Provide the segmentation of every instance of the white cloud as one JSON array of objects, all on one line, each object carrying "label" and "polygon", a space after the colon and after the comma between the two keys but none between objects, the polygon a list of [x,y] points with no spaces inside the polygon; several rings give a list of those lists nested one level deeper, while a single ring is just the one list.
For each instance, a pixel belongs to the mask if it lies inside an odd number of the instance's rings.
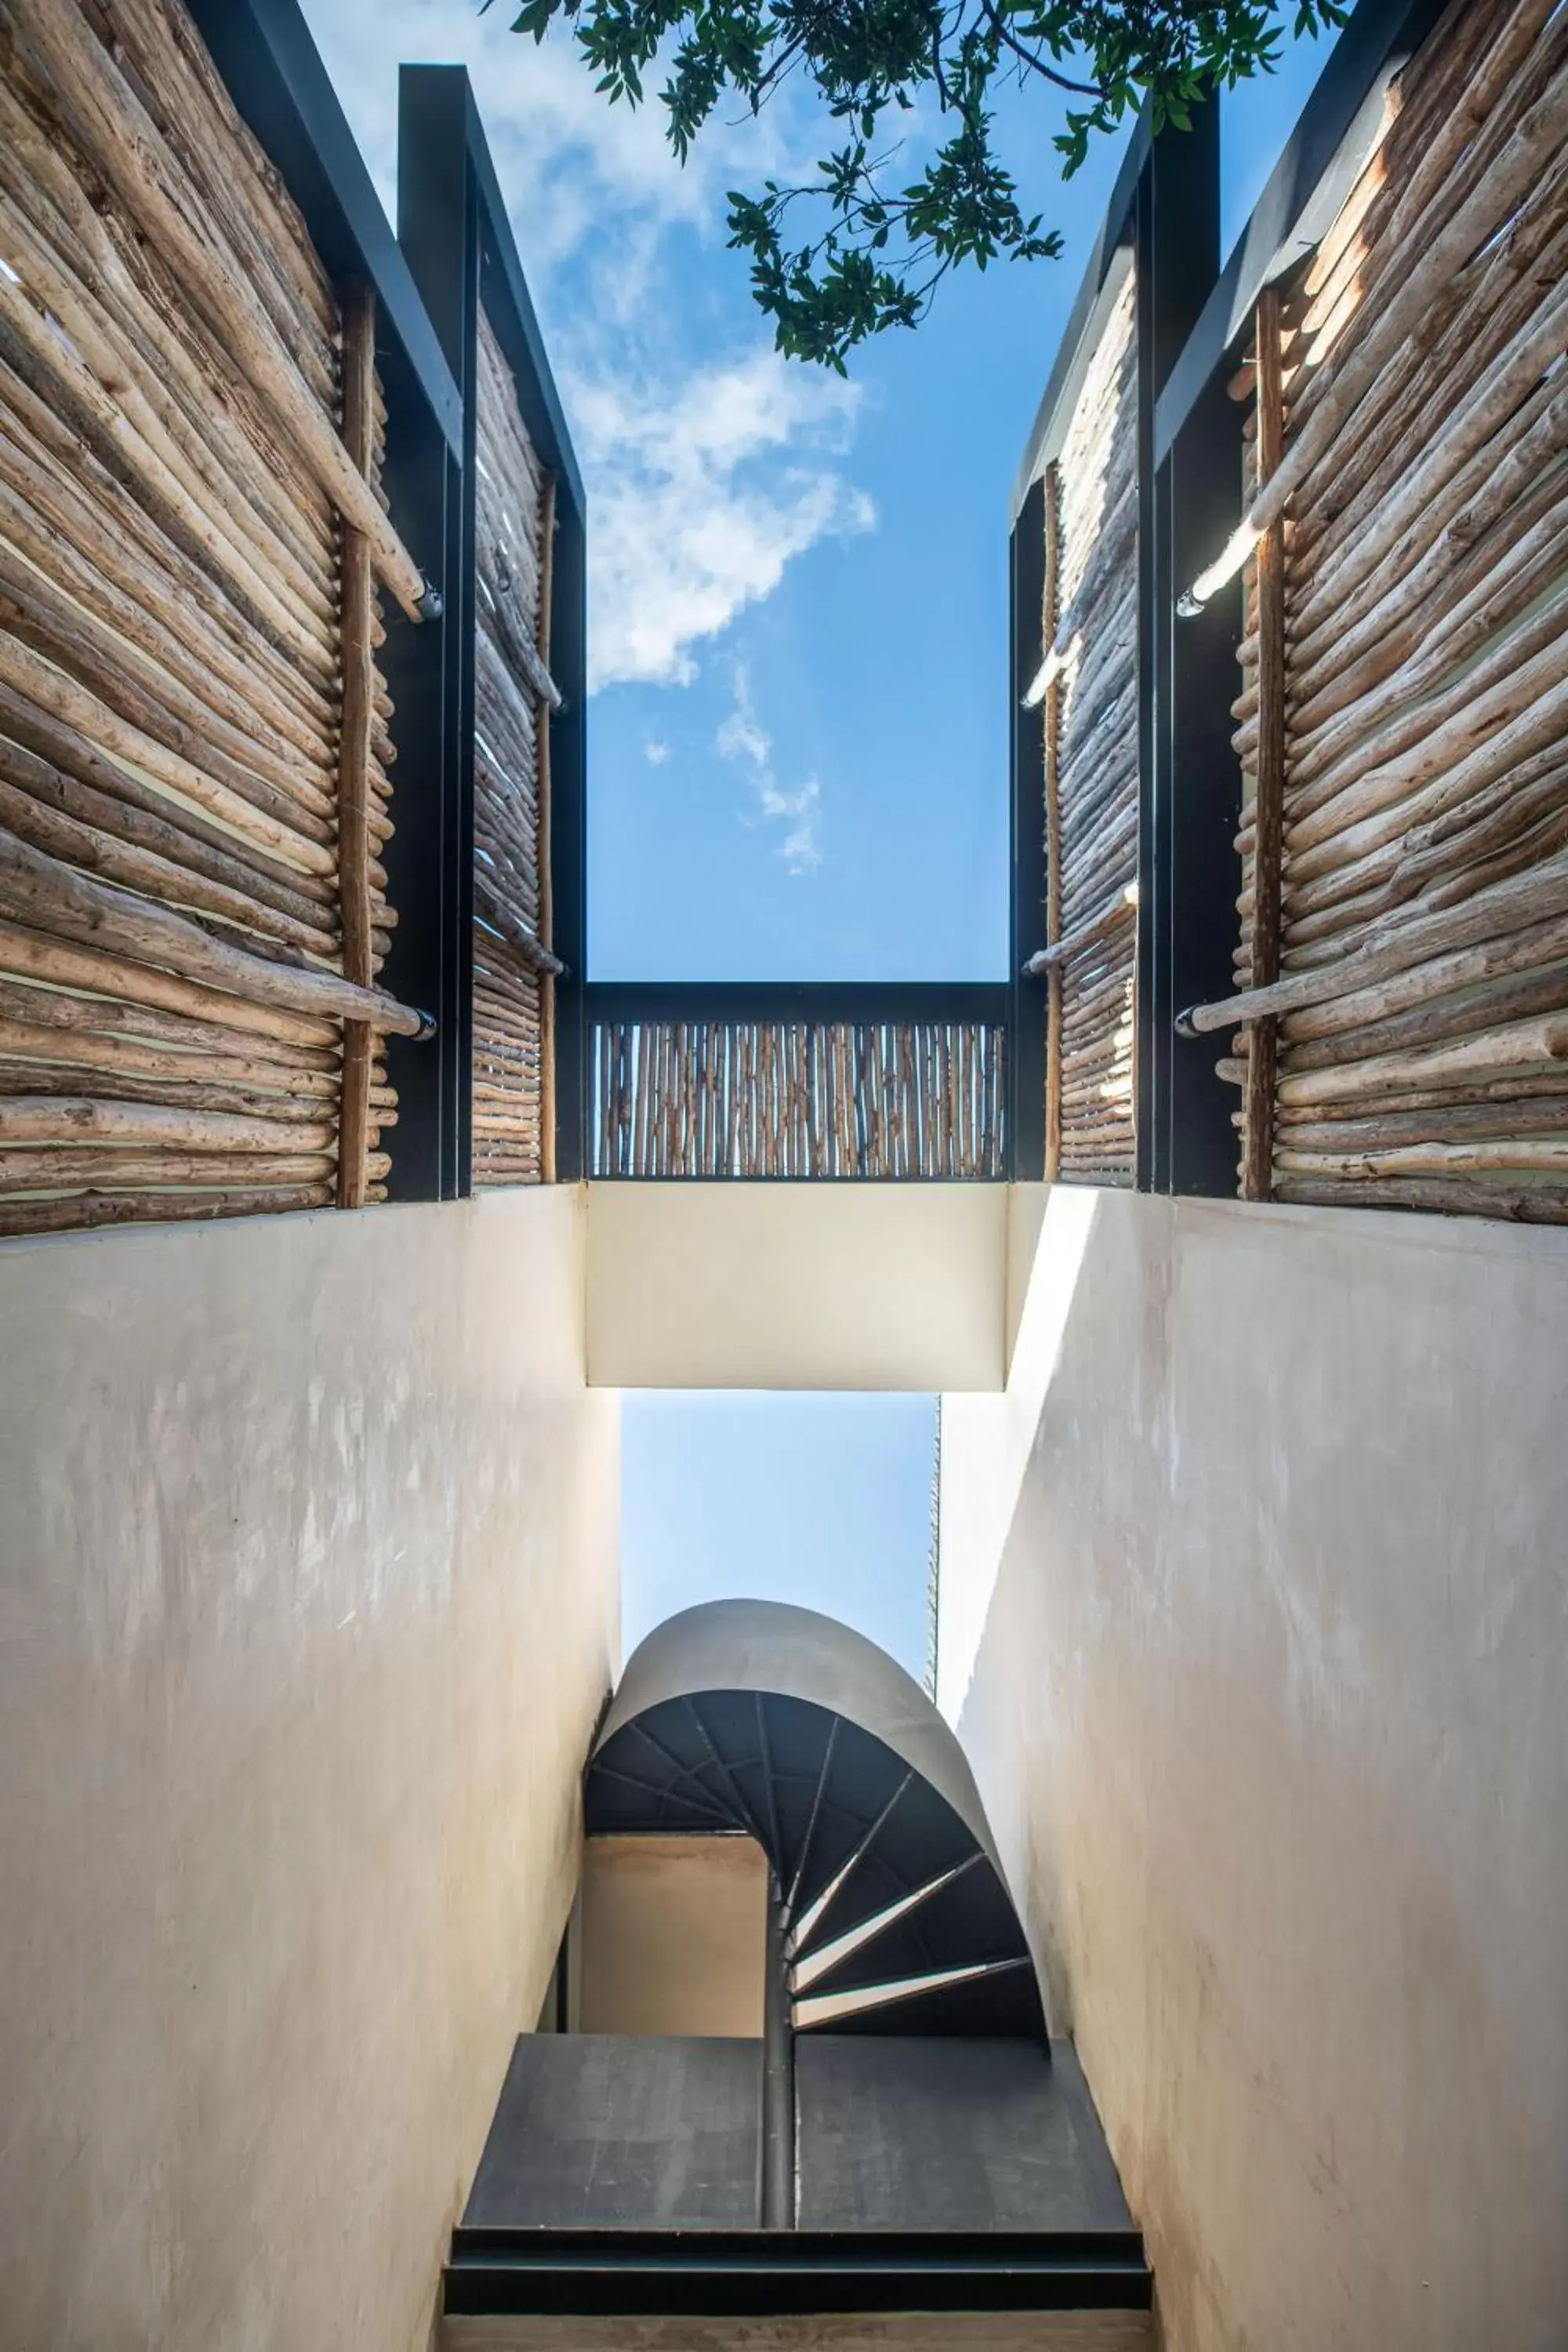
[{"label": "white cloud", "polygon": [[737,661],[733,673],[733,704],[716,733],[715,743],[720,755],[746,772],[751,800],[742,820],[751,824],[784,824],[788,828],[773,845],[773,853],[793,875],[803,876],[816,870],[823,862],[820,836],[820,783],[813,777],[792,790],[780,785],[773,768],[772,737],[760,722],[753,704],[749,670]]},{"label": "white cloud", "polygon": [[692,650],[777,587],[789,562],[826,537],[851,535],[873,526],[871,501],[851,486],[839,464],[859,397],[856,387],[791,366],[771,352],[759,349],[739,362],[701,367],[673,382],[574,376],[568,394],[586,467],[597,488],[592,501],[590,564],[595,681],[690,682],[696,668]]},{"label": "white cloud", "polygon": [[717,245],[729,186],[790,171],[789,142],[806,134],[788,101],[753,120],[720,110],[682,170],[668,150],[657,102],[634,110],[607,102],[569,40],[552,34],[542,46],[509,31],[510,0],[480,17],[470,0],[304,0],[315,35],[389,210],[395,188],[396,60],[437,58],[468,65],[589,489],[592,682],[688,683],[696,673],[694,652],[777,587],[789,563],[823,540],[872,528],[874,510],[844,470],[858,404],[856,388],[780,358],[760,340],[738,357],[693,294],[721,293],[720,317],[749,316],[737,257],[715,254],[711,284],[692,245]]},{"label": "white cloud", "polygon": [[476,0],[302,0],[310,27],[389,212],[395,184],[397,65],[405,61],[459,63],[468,68],[535,300],[547,294],[550,275],[577,250],[591,229],[611,220],[618,240],[645,215],[661,225],[709,223],[737,167],[765,176],[784,157],[784,118],[769,110],[755,123],[717,116],[685,168],[679,165],[665,138],[662,109],[608,103],[567,33],[554,31],[542,45],[509,30],[514,9],[501,0],[481,16]]},{"label": "white cloud", "polygon": [[771,770],[772,738],[758,723],[751,698],[749,673],[738,664],[734,677],[735,705],[718,730],[715,745],[721,757],[732,762],[748,765],[759,775]]},{"label": "white cloud", "polygon": [[672,756],[672,748],[668,742],[658,739],[651,739],[645,741],[643,748],[645,756],[649,764],[657,768],[667,764]]}]

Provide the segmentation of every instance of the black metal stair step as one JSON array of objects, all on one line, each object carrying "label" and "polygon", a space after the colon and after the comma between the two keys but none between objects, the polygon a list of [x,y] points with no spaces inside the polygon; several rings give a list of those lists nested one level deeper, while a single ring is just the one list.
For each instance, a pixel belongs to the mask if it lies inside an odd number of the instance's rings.
[{"label": "black metal stair step", "polygon": [[984,2312],[1151,2308],[1152,2278],[1137,2231],[981,2235],[731,2231],[570,2231],[458,2228],[446,2275],[445,2309],[448,2315],[760,2316],[832,2312]]}]

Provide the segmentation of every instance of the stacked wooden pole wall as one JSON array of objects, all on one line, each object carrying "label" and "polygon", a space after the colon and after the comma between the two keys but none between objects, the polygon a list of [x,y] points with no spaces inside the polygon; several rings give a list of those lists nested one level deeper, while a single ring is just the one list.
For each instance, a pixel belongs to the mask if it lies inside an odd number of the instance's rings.
[{"label": "stacked wooden pole wall", "polygon": [[[374,1041],[387,1030],[414,1034],[420,1020],[374,986],[394,922],[378,852],[390,834],[388,704],[374,656],[381,636],[370,567],[412,607],[421,586],[377,494],[382,408],[363,328],[357,405],[343,440],[343,317],[299,215],[237,113],[179,0],[0,0],[0,1232],[325,1205],[340,1196],[340,1126],[352,1130],[348,1198],[381,1197],[395,1108]],[[356,1094],[345,1109],[344,1024],[364,1042]],[[351,681],[344,633],[357,637]]]},{"label": "stacked wooden pole wall", "polygon": [[1003,1032],[977,1024],[644,1022],[601,1023],[594,1034],[591,1105],[595,1177],[997,1178],[1005,1175]]},{"label": "stacked wooden pole wall", "polygon": [[1109,317],[1073,411],[1047,497],[1047,674],[1046,709],[1047,906],[1050,953],[1046,1164],[1048,1176],[1107,1184],[1131,1184],[1135,1174],[1135,923],[1132,900],[1138,867],[1137,370],[1134,278],[1129,270]]},{"label": "stacked wooden pole wall", "polygon": [[[1401,76],[1377,151],[1299,287],[1259,321],[1261,363],[1241,383],[1268,434],[1269,334],[1279,334],[1283,464],[1250,460],[1255,509],[1281,537],[1283,662],[1268,662],[1268,538],[1250,586],[1237,740],[1247,781],[1237,983],[1255,993],[1204,1009],[1200,1027],[1243,1025],[1222,1068],[1245,1087],[1246,1190],[1289,1201],[1422,1207],[1558,1221],[1568,1219],[1568,18],[1545,0],[1457,1]],[[1278,825],[1267,803],[1274,736],[1281,744]]]},{"label": "stacked wooden pole wall", "polygon": [[550,1049],[555,961],[549,951],[549,715],[555,693],[548,670],[553,481],[537,457],[519,411],[515,382],[488,318],[481,313],[478,346],[476,679],[473,1174],[477,1186],[537,1181],[552,1177],[553,1132]]}]

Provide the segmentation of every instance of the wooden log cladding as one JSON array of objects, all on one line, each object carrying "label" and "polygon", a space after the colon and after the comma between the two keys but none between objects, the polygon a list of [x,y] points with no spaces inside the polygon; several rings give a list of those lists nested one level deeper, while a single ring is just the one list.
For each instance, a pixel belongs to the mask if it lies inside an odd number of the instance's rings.
[{"label": "wooden log cladding", "polygon": [[1137,484],[1135,285],[1130,271],[1093,355],[1047,488],[1046,744],[1047,954],[1041,966],[1049,989],[1047,1125],[1047,1174],[1066,1181],[1130,1185],[1135,1178],[1135,1017],[1139,777],[1136,728]]},{"label": "wooden log cladding", "polygon": [[[344,975],[358,985],[368,986],[373,980],[373,905],[369,869],[370,770],[374,685],[372,562],[370,542],[359,527],[346,522],[342,530],[341,604],[342,707],[339,748],[339,881]],[[365,1196],[370,1074],[375,1050],[375,1034],[366,1021],[350,1021],[344,1024],[337,1185],[339,1208],[361,1208]],[[375,305],[370,289],[358,285],[348,291],[343,316],[343,440],[354,465],[368,477],[373,462]]]},{"label": "wooden log cladding", "polygon": [[549,718],[560,698],[549,674],[549,607],[554,509],[554,480],[541,464],[522,421],[515,381],[489,317],[481,311],[477,350],[475,891],[472,1123],[474,1182],[480,1186],[552,1181],[554,1171],[552,1043],[554,974],[561,969],[550,948],[549,843]]},{"label": "wooden log cladding", "polygon": [[[1278,976],[1281,924],[1280,895],[1285,770],[1285,526],[1277,519],[1264,533],[1256,556],[1258,723],[1254,791],[1253,898],[1247,961],[1254,985],[1268,984]],[[1270,1190],[1277,1044],[1274,1023],[1266,1020],[1251,1027],[1244,1115],[1241,1191],[1247,1200],[1266,1200]],[[1270,286],[1260,294],[1256,313],[1257,462],[1260,479],[1266,479],[1283,459],[1284,426],[1280,295]]]},{"label": "wooden log cladding", "polygon": [[594,1033],[590,1056],[592,1174],[601,1178],[984,1179],[1005,1174],[1002,1031],[974,1023],[881,1023],[662,1022],[601,1024]]},{"label": "wooden log cladding", "polygon": [[406,604],[421,588],[378,496],[382,417],[369,297],[341,300],[275,173],[236,110],[181,0],[0,0],[0,244],[9,265],[0,278],[0,1234],[384,1199],[396,1103],[378,1062],[380,1034],[417,1034],[422,1019],[375,984],[395,919],[378,852],[390,832],[387,713],[372,565]]},{"label": "wooden log cladding", "polygon": [[[295,448],[314,486],[368,539],[378,572],[411,618],[418,618],[426,583],[361,471],[353,465],[320,392],[313,394],[286,337],[258,290],[251,250],[258,240],[228,237],[186,159],[149,114],[135,81],[126,75],[75,0],[16,0],[14,21],[21,43],[50,84],[61,128],[141,235],[158,250],[187,306],[245,371],[281,438]],[[231,152],[218,165],[247,170],[257,205],[264,187],[254,150],[237,135],[231,108],[212,76],[184,124],[187,152],[211,149],[216,136]],[[178,0],[160,0],[153,30],[163,35],[153,63],[174,79],[183,64],[171,21]]]},{"label": "wooden log cladding", "polygon": [[[1308,338],[1285,382],[1284,455],[1243,484],[1253,520],[1283,530],[1283,784],[1278,811],[1279,930],[1277,965],[1266,951],[1271,745],[1267,540],[1249,602],[1237,740],[1245,776],[1237,994],[1194,1015],[1196,1028],[1242,1034],[1221,1067],[1269,1102],[1268,1186],[1278,1198],[1563,1221],[1568,1206],[1568,401],[1560,381],[1568,322],[1568,20],[1546,0],[1455,1],[1405,68],[1379,148],[1324,247],[1295,301]],[[1258,1045],[1273,1031],[1276,1070]]]}]

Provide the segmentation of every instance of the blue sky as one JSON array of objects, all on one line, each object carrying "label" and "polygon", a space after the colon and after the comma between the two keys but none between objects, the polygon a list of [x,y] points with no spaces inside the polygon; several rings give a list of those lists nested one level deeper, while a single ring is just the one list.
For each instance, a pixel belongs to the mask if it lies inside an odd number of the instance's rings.
[{"label": "blue sky", "polygon": [[[1003,977],[1006,885],[1006,514],[1018,457],[1121,157],[1109,142],[1068,186],[1056,182],[1051,92],[1012,102],[1004,129],[1026,203],[1064,233],[1064,259],[955,278],[918,333],[884,337],[855,361],[850,383],[778,361],[723,234],[724,193],[822,152],[816,127],[795,102],[710,126],[684,173],[664,149],[657,113],[607,107],[565,42],[536,47],[508,32],[506,0],[480,19],[471,0],[305,0],[308,17],[390,208],[395,186],[397,61],[468,63],[588,483],[595,696],[590,717],[590,967],[595,977]],[[630,1399],[626,1416],[626,1623],[631,1635],[689,1597],[727,1590],[817,1595],[921,1668],[931,1411],[925,1400]],[[1239,229],[1321,63],[1321,44],[1289,50],[1281,71],[1224,100],[1226,242]]]},{"label": "blue sky", "polygon": [[697,1601],[742,1594],[784,1599],[846,1619],[890,1651],[919,1680],[925,1675],[930,1486],[934,1456],[935,1400],[929,1397],[730,1395],[698,1398],[643,1393],[626,1397],[623,1423],[624,1639],[627,1649],[663,1617]]}]

